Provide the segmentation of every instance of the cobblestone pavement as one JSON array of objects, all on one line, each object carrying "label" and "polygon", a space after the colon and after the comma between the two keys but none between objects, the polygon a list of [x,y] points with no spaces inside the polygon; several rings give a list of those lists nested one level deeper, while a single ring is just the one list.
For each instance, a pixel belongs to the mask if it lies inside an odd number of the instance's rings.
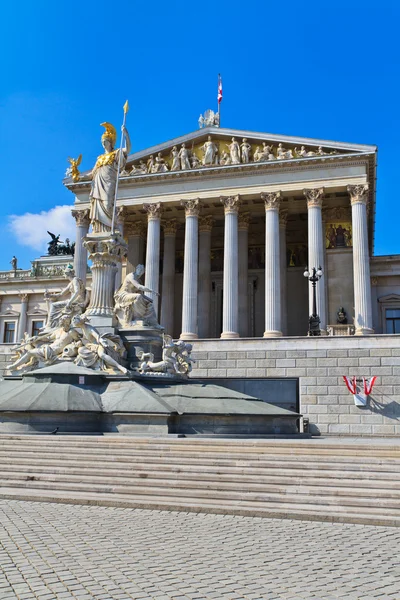
[{"label": "cobblestone pavement", "polygon": [[317,598],[321,600],[342,599],[400,599],[400,529],[346,524],[334,524],[229,516],[26,502],[0,500],[0,599],[45,600],[77,598],[81,600],[173,599],[292,600]]}]

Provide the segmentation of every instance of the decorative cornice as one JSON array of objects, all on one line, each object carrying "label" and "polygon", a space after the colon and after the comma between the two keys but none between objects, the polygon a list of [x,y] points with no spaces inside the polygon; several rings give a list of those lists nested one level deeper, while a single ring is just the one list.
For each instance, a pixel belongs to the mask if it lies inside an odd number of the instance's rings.
[{"label": "decorative cornice", "polygon": [[175,236],[177,231],[179,227],[179,222],[175,219],[171,219],[169,220],[164,220],[162,221],[162,225],[165,237],[166,236]]},{"label": "decorative cornice", "polygon": [[239,194],[234,196],[220,197],[220,201],[224,206],[224,210],[225,214],[238,214],[240,205],[240,198]]},{"label": "decorative cornice", "polygon": [[153,220],[157,220],[161,218],[162,209],[161,204],[160,202],[156,203],[144,203],[143,205],[143,209],[147,212],[148,220],[149,221]]},{"label": "decorative cornice", "polygon": [[129,236],[127,237],[134,236],[144,236],[145,228],[145,223],[141,221],[136,221],[134,222],[128,222],[124,224],[124,235]]},{"label": "decorative cornice", "polygon": [[202,232],[211,232],[214,223],[214,219],[212,215],[205,215],[207,216],[200,217],[199,220],[199,231]]},{"label": "decorative cornice", "polygon": [[351,201],[351,205],[359,203],[366,205],[368,202],[368,196],[369,186],[367,182],[366,184],[354,185],[348,185],[347,190],[349,193]]},{"label": "decorative cornice", "polygon": [[197,199],[181,200],[181,204],[185,209],[185,215],[186,217],[190,217],[194,216],[198,217],[200,212],[201,207],[200,198],[195,198]]},{"label": "decorative cornice", "polygon": [[239,212],[238,219],[238,229],[241,230],[248,230],[251,217],[251,216],[250,212]]},{"label": "decorative cornice", "polygon": [[288,210],[286,209],[280,209],[279,214],[279,222],[280,226],[286,228],[287,224],[288,214]]},{"label": "decorative cornice", "polygon": [[306,198],[307,202],[307,208],[316,207],[322,208],[323,201],[324,195],[324,188],[303,189],[303,193]]},{"label": "decorative cornice", "polygon": [[76,225],[79,227],[89,227],[90,223],[89,214],[89,209],[83,209],[81,210],[72,210],[72,215],[75,219],[76,221]]},{"label": "decorative cornice", "polygon": [[276,191],[278,192],[266,192],[261,193],[261,198],[264,202],[265,206],[265,210],[274,210],[278,211],[280,206],[280,204],[282,197],[281,191]]}]

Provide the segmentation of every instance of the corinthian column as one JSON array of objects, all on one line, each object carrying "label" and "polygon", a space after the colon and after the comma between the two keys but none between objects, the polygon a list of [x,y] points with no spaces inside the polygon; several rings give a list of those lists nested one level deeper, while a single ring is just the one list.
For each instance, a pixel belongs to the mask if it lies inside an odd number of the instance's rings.
[{"label": "corinthian column", "polygon": [[194,199],[192,200],[185,200],[180,203],[185,207],[185,233],[184,256],[183,288],[182,311],[182,332],[180,336],[181,340],[198,338],[197,327],[198,275],[198,217],[200,209],[200,199]]},{"label": "corinthian column", "polygon": [[238,215],[241,197],[237,196],[221,197],[221,201],[224,205],[225,218],[224,239],[224,261],[223,284],[223,316],[222,321],[223,327],[221,338],[227,339],[239,337],[238,286]]},{"label": "corinthian column", "polygon": [[156,314],[158,315],[158,304],[159,278],[160,243],[160,231],[161,209],[161,203],[153,203],[151,204],[143,204],[143,208],[147,213],[148,217],[147,240],[145,274],[145,286],[153,291],[153,293],[148,292],[147,294],[152,298]]},{"label": "corinthian column", "polygon": [[176,234],[178,227],[177,219],[162,222],[164,233],[164,244],[163,263],[162,286],[161,309],[161,315],[160,324],[165,328],[166,332],[173,336],[174,326],[174,303],[175,281],[175,250]]},{"label": "corinthian column", "polygon": [[75,240],[74,263],[75,274],[86,284],[87,264],[87,249],[83,244],[83,240],[88,233],[90,223],[89,214],[89,209],[85,210],[72,210],[72,215],[76,221],[76,233]]},{"label": "corinthian column", "polygon": [[279,234],[279,210],[281,198],[281,192],[262,193],[261,196],[265,203],[266,225],[265,266],[265,328],[264,337],[278,337],[282,336],[281,325],[281,302],[280,279],[281,266],[280,257]]},{"label": "corinthian column", "polygon": [[240,316],[239,321],[239,331],[240,337],[247,337],[249,334],[249,315],[248,292],[248,233],[250,217],[250,213],[246,212],[247,213],[239,213],[238,220],[238,298],[238,311]]},{"label": "corinthian column", "polygon": [[198,311],[198,333],[200,338],[205,338],[210,337],[211,313],[211,233],[214,220],[210,214],[199,219],[199,266]]},{"label": "corinthian column", "polygon": [[355,335],[367,335],[373,333],[370,270],[368,239],[367,214],[368,192],[368,184],[362,185],[349,185],[347,189],[350,195],[352,211],[353,266],[354,282],[355,329]]},{"label": "corinthian column", "polygon": [[281,209],[279,213],[279,232],[280,254],[281,285],[281,318],[283,335],[287,335],[287,268],[286,245],[286,231],[288,212],[286,209]]},{"label": "corinthian column", "polygon": [[26,330],[27,320],[27,313],[28,301],[29,297],[27,293],[23,293],[19,295],[21,301],[20,316],[19,316],[17,341],[22,339]]},{"label": "corinthian column", "polygon": [[[116,222],[117,226],[122,238],[124,235],[124,223],[127,211],[126,207],[122,206],[117,208],[116,213]],[[119,288],[122,282],[122,261],[117,264],[117,270],[115,278],[115,291]]]},{"label": "corinthian column", "polygon": [[143,262],[144,235],[145,229],[144,223],[140,221],[136,221],[132,223],[125,223],[124,228],[124,234],[127,240],[128,245],[127,264],[127,273],[131,273],[137,266]]},{"label": "corinthian column", "polygon": [[[316,303],[317,313],[320,319],[320,327],[322,336],[327,333],[326,289],[325,250],[325,239],[322,220],[322,208],[324,193],[324,188],[318,188],[314,189],[304,189],[303,193],[307,200],[308,216],[308,267],[310,272],[314,266],[317,270],[321,266],[323,275],[320,281],[316,286]],[[312,283],[309,281],[309,315],[313,314],[313,294]]]}]

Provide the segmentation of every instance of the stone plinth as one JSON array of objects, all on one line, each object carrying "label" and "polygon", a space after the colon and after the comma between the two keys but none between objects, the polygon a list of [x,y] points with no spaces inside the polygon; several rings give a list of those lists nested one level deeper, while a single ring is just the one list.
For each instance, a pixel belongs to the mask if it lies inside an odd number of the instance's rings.
[{"label": "stone plinth", "polygon": [[141,353],[152,353],[154,357],[154,362],[161,361],[163,340],[162,330],[146,326],[138,324],[129,328],[124,328],[117,330],[127,350],[127,354],[128,368],[132,370],[139,367],[142,361],[141,357]]}]

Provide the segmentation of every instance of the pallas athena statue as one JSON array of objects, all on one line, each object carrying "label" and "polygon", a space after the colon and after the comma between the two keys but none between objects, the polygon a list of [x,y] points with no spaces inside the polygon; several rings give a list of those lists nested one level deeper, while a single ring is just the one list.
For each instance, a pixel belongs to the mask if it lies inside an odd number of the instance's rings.
[{"label": "pallas athena statue", "polygon": [[116,130],[110,123],[105,122],[100,125],[105,126],[105,131],[102,136],[101,140],[105,152],[98,157],[95,165],[91,173],[92,183],[92,188],[90,194],[90,219],[93,233],[97,233],[110,232],[112,227],[112,217],[118,171],[118,166],[122,170],[124,167],[131,148],[130,138],[126,126],[122,126],[122,134],[126,141],[125,147],[121,149],[114,149],[117,137]]}]

